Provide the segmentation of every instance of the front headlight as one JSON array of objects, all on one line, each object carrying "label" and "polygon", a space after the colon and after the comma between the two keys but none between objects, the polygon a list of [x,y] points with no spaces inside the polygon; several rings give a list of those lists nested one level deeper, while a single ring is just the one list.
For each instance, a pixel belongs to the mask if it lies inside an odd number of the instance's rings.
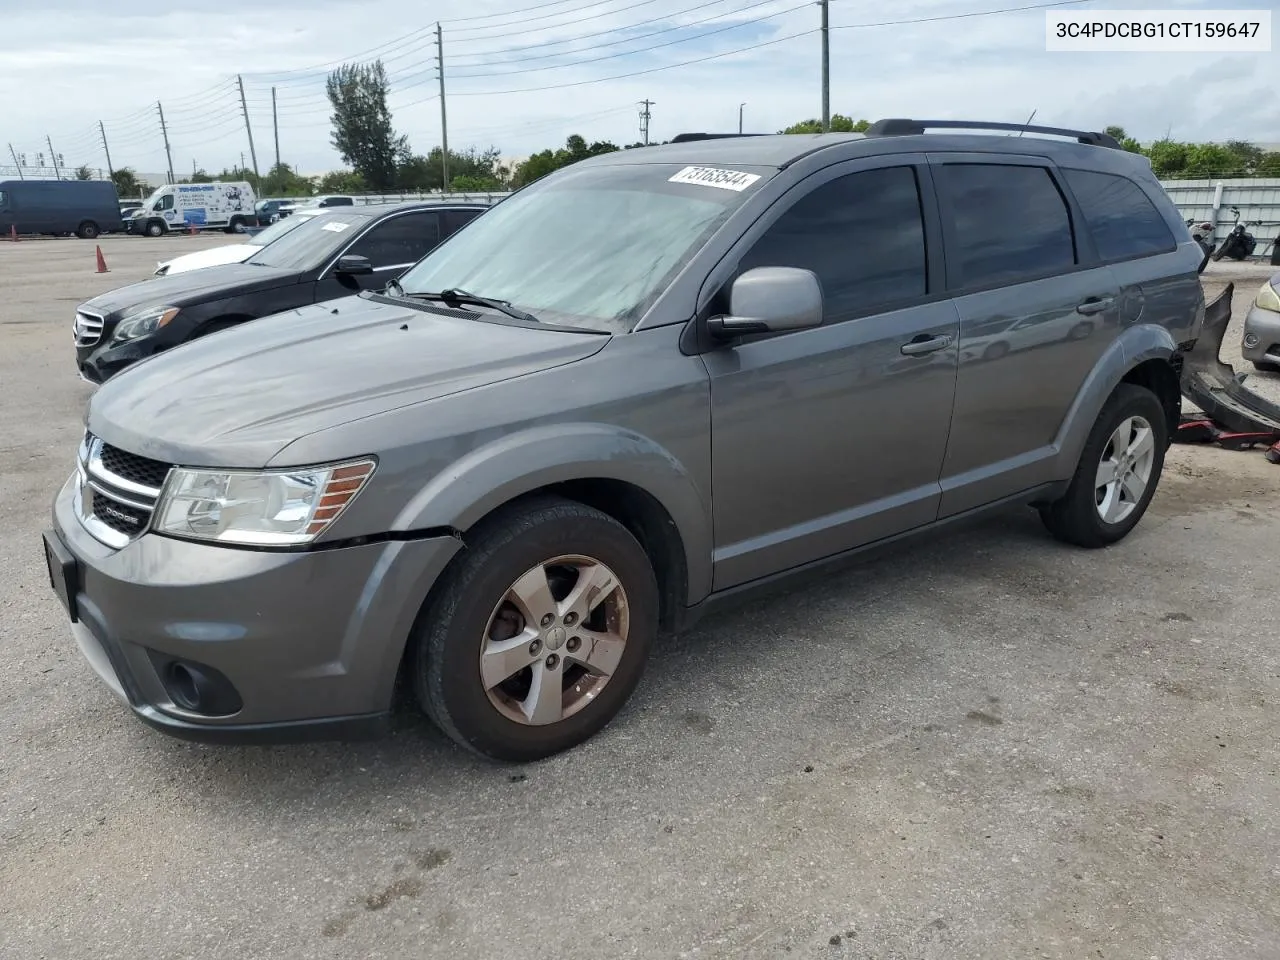
[{"label": "front headlight", "polygon": [[123,318],[117,325],[113,334],[113,340],[121,342],[152,334],[169,323],[179,312],[179,308],[166,306],[153,306],[136,311]]},{"label": "front headlight", "polygon": [[1275,312],[1280,312],[1280,294],[1269,280],[1261,288],[1255,300],[1255,305],[1260,309]]},{"label": "front headlight", "polygon": [[258,546],[295,545],[311,542],[333,522],[352,501],[374,471],[376,462],[368,459],[324,467],[259,471],[228,471],[176,468],[172,471],[155,511],[154,531],[174,537]]}]

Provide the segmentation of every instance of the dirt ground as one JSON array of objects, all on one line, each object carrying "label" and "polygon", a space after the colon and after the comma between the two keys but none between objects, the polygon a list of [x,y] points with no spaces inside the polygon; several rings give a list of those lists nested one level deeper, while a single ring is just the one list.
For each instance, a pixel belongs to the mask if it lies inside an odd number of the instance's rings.
[{"label": "dirt ground", "polygon": [[[1106,551],[1071,550],[1048,539],[1031,511],[1019,511],[731,609],[660,645],[632,703],[608,731],[576,751],[524,768],[489,765],[462,754],[422,721],[405,715],[390,738],[369,744],[223,749],[174,742],[136,723],[82,662],[48,586],[38,543],[53,494],[69,472],[89,389],[75,377],[70,322],[76,302],[147,273],[161,257],[228,238],[104,239],[109,275],[94,274],[93,244],[73,240],[0,244],[0,764],[0,957],[33,960],[332,958],[726,958],[1258,960],[1280,956],[1280,603],[1276,572],[1280,470],[1255,453],[1175,447],[1151,512],[1128,540]],[[1208,283],[1239,272],[1237,313],[1268,271],[1211,265]]]}]

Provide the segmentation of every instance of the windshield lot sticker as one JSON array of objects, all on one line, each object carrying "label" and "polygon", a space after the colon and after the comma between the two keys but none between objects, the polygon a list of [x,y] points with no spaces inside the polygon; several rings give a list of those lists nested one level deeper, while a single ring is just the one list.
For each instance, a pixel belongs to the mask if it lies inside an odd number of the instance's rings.
[{"label": "windshield lot sticker", "polygon": [[334,232],[342,232],[349,228],[349,224],[344,222],[331,222],[324,225],[321,229]]},{"label": "windshield lot sticker", "polygon": [[692,166],[683,169],[669,179],[669,182],[701,185],[741,192],[760,179],[759,175],[719,168]]}]

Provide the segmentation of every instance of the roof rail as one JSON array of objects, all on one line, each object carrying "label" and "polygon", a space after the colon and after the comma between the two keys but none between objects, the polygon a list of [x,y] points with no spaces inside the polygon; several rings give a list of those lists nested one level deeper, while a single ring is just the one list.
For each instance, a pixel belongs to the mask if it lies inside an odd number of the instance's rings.
[{"label": "roof rail", "polygon": [[1105,133],[1091,132],[1054,127],[1036,126],[1025,124],[976,121],[932,120],[917,120],[901,118],[877,120],[864,132],[867,137],[921,135],[928,129],[958,129],[1003,130],[1071,137],[1084,144],[1121,150],[1119,142],[1113,137]]},{"label": "roof rail", "polygon": [[743,137],[763,136],[765,134],[747,133],[681,133],[672,138],[671,143],[681,143],[714,139],[736,138]]}]

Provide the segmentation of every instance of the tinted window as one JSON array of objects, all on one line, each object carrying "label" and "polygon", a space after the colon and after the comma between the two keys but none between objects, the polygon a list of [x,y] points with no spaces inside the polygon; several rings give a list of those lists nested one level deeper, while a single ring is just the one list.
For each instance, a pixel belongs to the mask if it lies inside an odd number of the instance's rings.
[{"label": "tinted window", "polygon": [[347,253],[367,257],[376,268],[399,264],[414,264],[439,242],[439,216],[435,211],[397,216],[384,221],[376,226],[356,243]]},{"label": "tinted window", "polygon": [[7,202],[7,196],[4,191],[0,191],[0,206],[4,206]]},{"label": "tinted window", "polygon": [[1033,166],[982,164],[947,164],[938,170],[952,203],[954,234],[948,249],[949,270],[964,288],[1009,283],[1068,269],[1075,264],[1073,239],[1068,208],[1047,169]]},{"label": "tinted window", "polygon": [[1119,260],[1170,251],[1176,247],[1176,241],[1156,207],[1137,184],[1121,176],[1082,170],[1066,170],[1065,175],[1068,186],[1078,202],[1100,255],[1105,260]]},{"label": "tinted window", "polygon": [[274,242],[264,247],[246,262],[250,264],[297,270],[309,270],[321,267],[367,223],[369,216],[355,213],[326,213],[312,217],[281,236]]},{"label": "tinted window", "polygon": [[827,323],[925,296],[926,290],[925,240],[919,192],[913,168],[902,166],[850,174],[818,187],[797,202],[774,223],[739,263],[739,272],[762,266],[786,266],[810,269],[816,273],[823,287]]},{"label": "tinted window", "polygon": [[456,210],[447,210],[442,213],[443,224],[442,229],[442,239],[452,234],[483,212],[482,210],[468,209],[460,209]]}]

